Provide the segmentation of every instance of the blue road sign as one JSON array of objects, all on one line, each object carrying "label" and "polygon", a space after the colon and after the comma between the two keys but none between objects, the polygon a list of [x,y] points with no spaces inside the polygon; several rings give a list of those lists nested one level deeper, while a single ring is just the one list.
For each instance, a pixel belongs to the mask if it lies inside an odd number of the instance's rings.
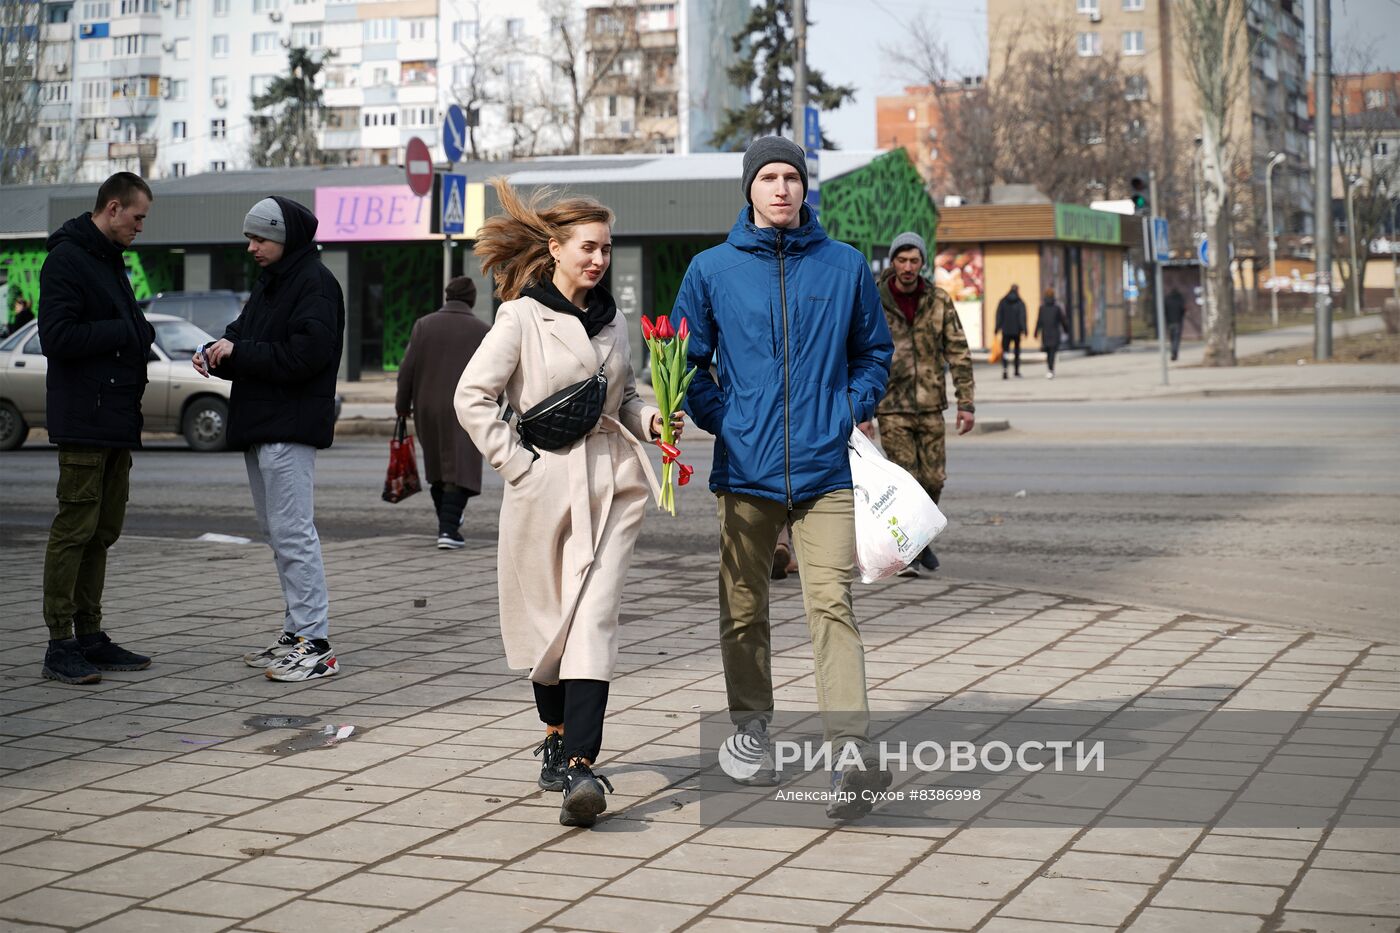
[{"label": "blue road sign", "polygon": [[820,149],[821,137],[819,123],[819,108],[810,105],[805,107],[803,142],[804,147],[809,153]]},{"label": "blue road sign", "polygon": [[467,124],[466,115],[462,108],[456,104],[451,104],[445,113],[442,137],[444,151],[448,161],[455,162],[461,159],[466,144]]},{"label": "blue road sign", "polygon": [[1202,237],[1198,249],[1198,256],[1199,260],[1202,265],[1209,266],[1209,237]]},{"label": "blue road sign", "polygon": [[444,234],[463,234],[465,226],[465,200],[466,176],[461,174],[444,174],[442,178],[441,201],[441,229]]},{"label": "blue road sign", "polygon": [[1167,218],[1153,216],[1152,221],[1152,244],[1156,262],[1167,262],[1170,258],[1169,239],[1168,235],[1169,231]]}]

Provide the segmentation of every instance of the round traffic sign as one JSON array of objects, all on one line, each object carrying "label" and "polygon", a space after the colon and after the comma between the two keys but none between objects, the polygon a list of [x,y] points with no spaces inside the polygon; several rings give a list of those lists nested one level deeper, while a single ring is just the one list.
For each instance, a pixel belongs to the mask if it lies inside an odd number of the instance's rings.
[{"label": "round traffic sign", "polygon": [[415,195],[426,196],[431,192],[433,183],[433,165],[429,150],[425,142],[420,137],[412,137],[406,147],[405,166],[408,185]]}]

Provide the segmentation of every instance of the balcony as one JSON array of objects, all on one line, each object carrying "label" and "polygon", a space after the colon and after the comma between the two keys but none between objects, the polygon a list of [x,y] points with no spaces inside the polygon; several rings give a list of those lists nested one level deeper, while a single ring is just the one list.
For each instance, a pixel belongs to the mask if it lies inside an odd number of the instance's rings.
[{"label": "balcony", "polygon": [[143,162],[155,161],[157,145],[154,141],[137,141],[135,142],[111,142],[107,144],[107,156],[111,159],[138,159]]},{"label": "balcony", "polygon": [[141,117],[152,116],[158,108],[160,98],[153,96],[116,97],[110,100],[106,113],[110,117]]},{"label": "balcony", "polygon": [[161,57],[157,55],[143,55],[139,56],[108,58],[108,76],[114,79],[144,75],[159,75],[161,71]]},{"label": "balcony", "polygon": [[384,106],[398,103],[398,94],[399,88],[394,85],[387,84],[362,88],[364,106]]},{"label": "balcony", "polygon": [[50,23],[42,25],[41,42],[46,44],[73,41],[75,25],[72,21],[65,23]]},{"label": "balcony", "polygon": [[357,128],[350,130],[323,130],[322,135],[322,148],[330,150],[356,149],[360,147],[361,134]]}]

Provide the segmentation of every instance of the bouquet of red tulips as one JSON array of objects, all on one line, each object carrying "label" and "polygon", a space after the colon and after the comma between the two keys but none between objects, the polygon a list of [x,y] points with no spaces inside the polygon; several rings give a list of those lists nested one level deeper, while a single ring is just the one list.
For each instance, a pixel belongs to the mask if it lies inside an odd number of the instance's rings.
[{"label": "bouquet of red tulips", "polygon": [[654,321],[641,317],[642,332],[650,351],[652,383],[661,415],[662,435],[657,444],[662,453],[663,470],[660,507],[675,516],[675,487],[687,485],[693,473],[693,467],[678,462],[681,452],[675,443],[671,416],[680,408],[697,367],[687,365],[688,325],[683,317],[678,329],[674,329],[668,316],[657,315]]}]

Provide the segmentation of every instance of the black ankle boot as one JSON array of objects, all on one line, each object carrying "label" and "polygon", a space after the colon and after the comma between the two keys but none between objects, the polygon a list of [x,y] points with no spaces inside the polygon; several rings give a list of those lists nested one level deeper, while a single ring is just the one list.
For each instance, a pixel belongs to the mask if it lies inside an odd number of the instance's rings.
[{"label": "black ankle boot", "polygon": [[144,670],[150,666],[151,659],[122,648],[116,644],[102,631],[94,634],[78,636],[77,643],[84,658],[98,670],[119,671],[131,671]]},{"label": "black ankle boot", "polygon": [[567,771],[562,734],[551,731],[534,751],[534,755],[542,758],[541,768],[538,784],[543,790],[560,791],[564,789],[565,777]]},{"label": "black ankle boot", "polygon": [[75,637],[61,640],[51,640],[47,649],[42,669],[43,678],[70,684],[95,684],[100,682],[102,678],[101,671],[85,658]]},{"label": "black ankle boot", "polygon": [[570,766],[565,774],[564,785],[564,797],[560,813],[560,825],[590,827],[595,824],[598,816],[607,809],[604,787],[610,792],[614,789],[606,777],[594,774],[590,766],[580,763]]}]

